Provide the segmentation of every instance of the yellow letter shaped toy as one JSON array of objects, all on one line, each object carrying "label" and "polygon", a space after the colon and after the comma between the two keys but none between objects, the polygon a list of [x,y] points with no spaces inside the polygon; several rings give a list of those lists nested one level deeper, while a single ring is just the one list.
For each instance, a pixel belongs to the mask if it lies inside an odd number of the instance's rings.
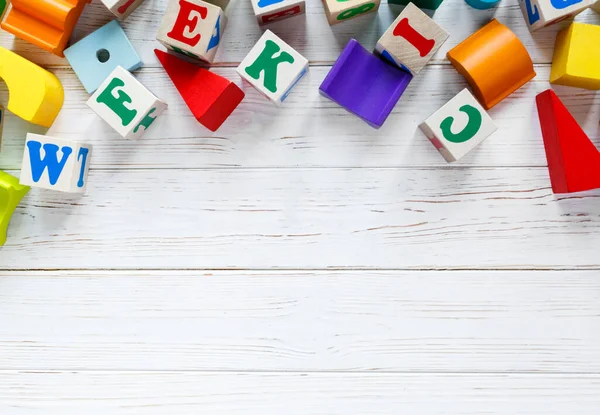
[{"label": "yellow letter shaped toy", "polygon": [[13,213],[21,200],[31,188],[20,184],[18,179],[0,170],[0,246],[4,245],[6,241],[7,228]]}]

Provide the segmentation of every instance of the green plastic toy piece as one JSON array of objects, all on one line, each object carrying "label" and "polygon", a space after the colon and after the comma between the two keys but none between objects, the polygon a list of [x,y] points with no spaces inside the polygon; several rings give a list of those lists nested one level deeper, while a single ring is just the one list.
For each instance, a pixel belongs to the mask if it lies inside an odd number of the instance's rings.
[{"label": "green plastic toy piece", "polygon": [[440,6],[443,0],[388,0],[388,4],[406,5],[411,2],[415,4],[418,8],[422,9],[435,10]]},{"label": "green plastic toy piece", "polygon": [[0,170],[0,246],[3,246],[6,241],[7,228],[11,218],[17,206],[30,189],[28,186],[20,185],[18,179]]}]

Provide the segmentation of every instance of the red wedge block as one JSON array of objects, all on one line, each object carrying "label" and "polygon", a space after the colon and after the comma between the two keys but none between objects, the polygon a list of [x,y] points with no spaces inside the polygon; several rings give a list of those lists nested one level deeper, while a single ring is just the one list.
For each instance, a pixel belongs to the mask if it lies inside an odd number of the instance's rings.
[{"label": "red wedge block", "polygon": [[600,188],[600,153],[557,96],[552,90],[547,90],[537,95],[536,100],[546,154],[552,187],[554,193],[571,193]]},{"label": "red wedge block", "polygon": [[155,49],[155,53],[172,81],[197,120],[211,131],[216,131],[235,109],[245,96],[244,92],[235,84],[225,78],[162,51]]}]

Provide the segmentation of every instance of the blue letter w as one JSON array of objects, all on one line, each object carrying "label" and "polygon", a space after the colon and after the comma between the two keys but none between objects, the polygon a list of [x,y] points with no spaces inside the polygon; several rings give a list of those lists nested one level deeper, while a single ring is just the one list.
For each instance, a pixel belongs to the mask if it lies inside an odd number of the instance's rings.
[{"label": "blue letter w", "polygon": [[29,150],[30,163],[33,181],[37,183],[40,179],[45,169],[47,168],[50,185],[55,185],[57,182],[72,151],[72,147],[62,147],[62,158],[59,162],[57,155],[59,148],[57,145],[48,143],[43,145],[43,147],[45,154],[43,159],[41,159],[41,143],[37,141],[30,141],[26,143]]}]

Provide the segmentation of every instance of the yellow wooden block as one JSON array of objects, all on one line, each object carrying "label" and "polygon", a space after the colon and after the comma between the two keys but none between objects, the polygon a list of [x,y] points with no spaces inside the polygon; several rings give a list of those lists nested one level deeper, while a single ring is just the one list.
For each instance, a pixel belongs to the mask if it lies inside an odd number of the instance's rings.
[{"label": "yellow wooden block", "polygon": [[550,77],[550,82],[556,84],[594,90],[600,89],[600,26],[580,23],[572,23],[569,27],[562,30],[557,36],[555,46],[551,72]]},{"label": "yellow wooden block", "polygon": [[6,84],[9,91],[9,98],[7,110],[32,123],[46,127],[50,127],[61,109],[64,99],[64,91],[60,81],[56,76],[37,65],[5,48],[0,47],[0,76]]}]

